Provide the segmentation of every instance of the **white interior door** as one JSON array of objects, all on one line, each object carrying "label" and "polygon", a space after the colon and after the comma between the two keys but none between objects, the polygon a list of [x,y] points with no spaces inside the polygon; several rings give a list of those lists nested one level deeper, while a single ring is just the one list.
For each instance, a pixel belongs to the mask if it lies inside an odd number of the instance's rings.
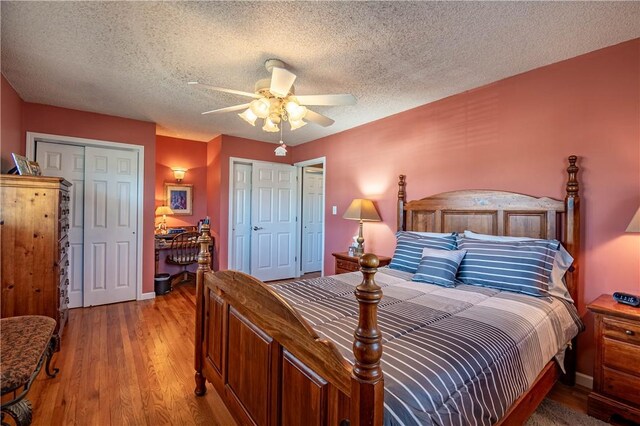
[{"label": "white interior door", "polygon": [[83,307],[83,268],[84,262],[83,258],[84,248],[83,224],[84,218],[84,147],[82,146],[36,141],[36,157],[44,176],[61,177],[72,183],[70,190],[70,201],[69,206],[70,228],[68,234],[68,259],[70,263],[69,270],[69,299],[68,308]]},{"label": "white interior door", "polygon": [[230,264],[230,268],[250,274],[251,270],[250,262],[251,256],[251,206],[252,166],[249,164],[233,163],[232,200],[232,232],[231,236],[232,246],[232,255]]},{"label": "white interior door", "polygon": [[254,163],[252,171],[252,185],[251,204],[252,208],[251,265],[251,275],[265,281],[276,280],[294,277],[296,268],[296,224],[295,209],[297,186],[296,180],[297,170],[294,166],[269,163]]},{"label": "white interior door", "polygon": [[311,167],[303,167],[302,198],[302,245],[301,262],[302,272],[306,273],[320,271],[322,267],[323,216],[323,177],[324,179],[323,169]]},{"label": "white interior door", "polygon": [[84,306],[106,304],[136,299],[137,280],[137,225],[138,153],[133,151],[91,147],[85,147],[85,241]]}]

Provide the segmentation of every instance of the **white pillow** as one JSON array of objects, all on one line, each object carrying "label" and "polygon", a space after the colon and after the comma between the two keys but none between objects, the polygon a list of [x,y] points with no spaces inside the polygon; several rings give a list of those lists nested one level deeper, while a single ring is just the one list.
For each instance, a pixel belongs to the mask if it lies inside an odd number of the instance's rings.
[{"label": "white pillow", "polygon": [[[548,291],[550,295],[561,298],[574,303],[565,283],[564,276],[573,263],[573,257],[568,253],[561,243],[555,257]],[[536,240],[535,238],[519,237],[499,236],[475,233],[466,229],[463,234],[466,238],[489,241],[527,241]]]}]

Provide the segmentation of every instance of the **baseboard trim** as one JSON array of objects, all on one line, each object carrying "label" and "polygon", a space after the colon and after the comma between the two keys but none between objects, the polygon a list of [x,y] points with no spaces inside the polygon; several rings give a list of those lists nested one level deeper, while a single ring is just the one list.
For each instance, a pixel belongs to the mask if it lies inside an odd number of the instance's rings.
[{"label": "baseboard trim", "polygon": [[589,389],[593,389],[593,377],[576,371],[576,375],[575,380],[576,384]]},{"label": "baseboard trim", "polygon": [[143,300],[153,299],[156,297],[155,292],[148,292],[146,293],[142,293],[138,299],[136,299],[140,301]]}]

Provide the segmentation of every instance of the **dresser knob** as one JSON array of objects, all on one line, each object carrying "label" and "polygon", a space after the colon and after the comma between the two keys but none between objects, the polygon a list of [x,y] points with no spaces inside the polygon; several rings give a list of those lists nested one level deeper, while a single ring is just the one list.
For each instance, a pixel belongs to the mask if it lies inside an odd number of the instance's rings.
[{"label": "dresser knob", "polygon": [[631,330],[625,330],[625,333],[629,336],[633,336],[635,333]]}]

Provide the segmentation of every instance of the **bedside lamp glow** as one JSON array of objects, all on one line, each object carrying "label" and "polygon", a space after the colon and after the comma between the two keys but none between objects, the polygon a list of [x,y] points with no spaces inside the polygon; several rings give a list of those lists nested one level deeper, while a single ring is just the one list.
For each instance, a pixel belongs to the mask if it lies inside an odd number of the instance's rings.
[{"label": "bedside lamp glow", "polygon": [[356,255],[360,255],[364,254],[364,249],[363,245],[364,241],[363,234],[363,221],[382,221],[372,201],[367,199],[354,199],[349,206],[343,216],[343,218],[350,220],[359,220],[359,232],[357,240],[358,244],[356,251]]},{"label": "bedside lamp glow", "polygon": [[625,232],[630,233],[640,233],[640,206],[638,209],[631,220]]},{"label": "bedside lamp glow", "polygon": [[170,207],[166,206],[163,205],[156,208],[155,213],[156,216],[162,216],[162,222],[158,225],[158,229],[160,233],[165,234],[167,233],[166,220],[166,215],[172,215],[173,213],[172,209]]}]

